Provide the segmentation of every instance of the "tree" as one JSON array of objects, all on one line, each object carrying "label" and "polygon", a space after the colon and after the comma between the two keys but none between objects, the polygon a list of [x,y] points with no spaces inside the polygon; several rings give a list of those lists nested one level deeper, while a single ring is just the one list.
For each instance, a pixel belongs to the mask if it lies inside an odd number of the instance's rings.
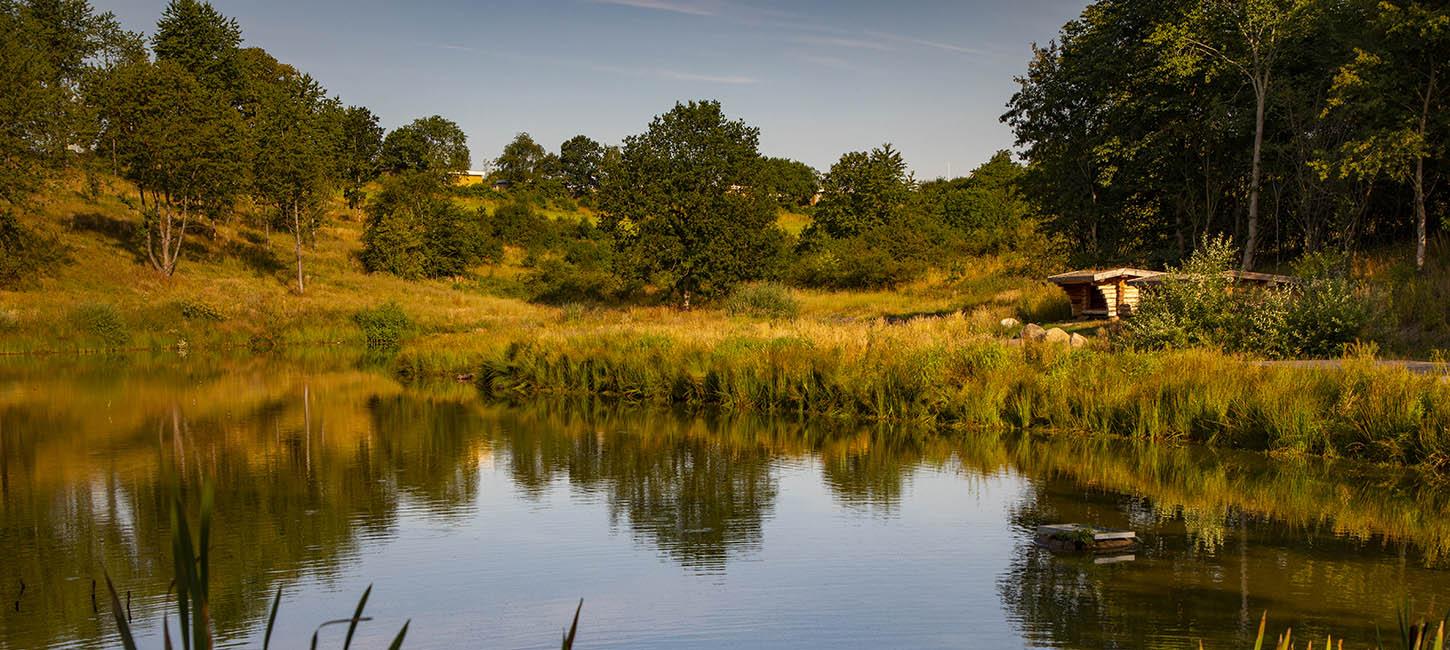
[{"label": "tree", "polygon": [[781,233],[775,225],[775,206],[766,192],[760,190],[761,160],[758,151],[759,129],[726,117],[717,101],[693,101],[676,104],[672,110],[653,119],[645,133],[625,138],[618,163],[609,167],[600,191],[601,225],[613,238],[619,257],[615,260],[622,275],[649,280],[683,298],[686,307],[692,295],[721,295],[739,282],[760,278],[767,270],[779,248]]},{"label": "tree", "polygon": [[357,209],[362,197],[362,187],[377,177],[384,130],[379,125],[378,117],[365,107],[350,106],[343,110],[339,132],[338,157],[339,175],[344,181],[344,195],[349,209]]},{"label": "tree", "polygon": [[819,174],[811,167],[805,163],[784,158],[768,157],[763,160],[764,170],[764,185],[782,207],[801,207],[808,206],[819,188],[820,182]]},{"label": "tree", "polygon": [[196,218],[215,214],[226,208],[239,189],[241,137],[242,125],[236,112],[187,71],[171,61],[125,65],[110,75],[112,104],[105,108],[106,136],[115,140],[124,176],[139,188],[143,213],[143,231],[147,257],[155,269],[168,277],[175,272],[190,223]]},{"label": "tree", "polygon": [[927,211],[966,239],[977,253],[994,253],[1018,243],[1032,214],[1031,206],[1021,191],[1021,182],[1025,171],[1006,150],[998,152],[988,161],[977,167],[967,178],[933,181],[921,185],[921,198]]},{"label": "tree", "polygon": [[822,179],[822,196],[817,208],[811,230],[835,238],[847,238],[861,233],[876,226],[888,223],[897,217],[910,199],[916,183],[906,169],[906,164],[901,154],[888,143],[869,152],[853,152],[845,154],[831,168]]},{"label": "tree", "polygon": [[527,133],[519,133],[504,149],[495,162],[497,178],[508,183],[512,189],[531,190],[539,189],[557,175],[560,164],[559,158],[549,153]]},{"label": "tree", "polygon": [[471,267],[483,261],[497,259],[502,253],[501,245],[486,231],[486,213],[467,213],[440,194],[435,177],[414,173],[394,176],[384,181],[383,188],[369,206],[369,214],[363,238],[362,263],[369,272],[388,272],[403,278],[444,277],[462,275]]},{"label": "tree", "polygon": [[172,0],[163,11],[153,38],[153,49],[158,61],[171,61],[196,77],[199,82],[213,91],[231,92],[240,78],[239,61],[240,46],[242,39],[240,27],[236,20],[223,15],[209,3],[196,0]]},{"label": "tree", "polygon": [[1372,179],[1384,176],[1411,185],[1415,226],[1416,268],[1424,270],[1427,241],[1427,194],[1432,183],[1427,180],[1426,162],[1443,152],[1446,121],[1439,117],[1445,106],[1444,96],[1450,81],[1450,9],[1443,4],[1401,0],[1381,2],[1366,47],[1356,49],[1354,59],[1340,67],[1335,77],[1328,111],[1349,113],[1361,127],[1355,137],[1342,145],[1335,158],[1320,165],[1321,174]]},{"label": "tree", "polygon": [[1166,61],[1167,65],[1183,74],[1198,72],[1210,77],[1231,71],[1241,75],[1250,83],[1255,99],[1255,123],[1249,187],[1248,223],[1241,268],[1245,270],[1253,269],[1259,242],[1259,216],[1265,123],[1271,86],[1286,43],[1302,29],[1310,0],[1205,0],[1189,11],[1180,22],[1161,25],[1152,38],[1153,42],[1172,48]]},{"label": "tree", "polygon": [[584,196],[595,191],[599,187],[601,168],[604,159],[605,149],[600,143],[584,135],[576,135],[560,145],[559,163],[560,171],[565,188],[576,198]]},{"label": "tree", "polygon": [[39,184],[67,162],[67,148],[87,144],[90,118],[85,102],[84,89],[93,72],[90,62],[98,56],[112,53],[132,44],[111,13],[95,13],[86,0],[0,0],[0,89],[0,157],[0,202],[15,206],[39,188]]},{"label": "tree", "polygon": [[331,190],[334,178],[339,109],[318,83],[309,76],[288,68],[276,82],[261,103],[255,130],[255,156],[253,170],[254,193],[277,210],[294,234],[297,291],[304,292],[303,242],[314,234],[325,213],[325,201]]},{"label": "tree", "polygon": [[465,171],[470,167],[470,157],[466,135],[457,124],[440,116],[436,115],[418,119],[389,133],[383,142],[380,154],[381,169],[392,173],[419,172],[431,175],[441,183],[449,174]]}]

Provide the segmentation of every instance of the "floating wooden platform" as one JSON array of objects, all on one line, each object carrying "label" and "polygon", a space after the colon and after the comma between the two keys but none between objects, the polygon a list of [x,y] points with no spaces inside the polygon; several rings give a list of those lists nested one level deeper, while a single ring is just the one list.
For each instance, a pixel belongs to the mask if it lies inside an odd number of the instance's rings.
[{"label": "floating wooden platform", "polygon": [[1097,528],[1075,523],[1042,525],[1037,528],[1035,543],[1051,551],[1066,552],[1116,553],[1138,546],[1138,540],[1134,531],[1118,529]]}]

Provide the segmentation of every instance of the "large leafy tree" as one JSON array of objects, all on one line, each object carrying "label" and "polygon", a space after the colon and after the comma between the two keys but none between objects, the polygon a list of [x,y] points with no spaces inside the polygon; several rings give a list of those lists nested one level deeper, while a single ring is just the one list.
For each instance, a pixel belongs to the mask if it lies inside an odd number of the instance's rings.
[{"label": "large leafy tree", "polygon": [[1013,127],[1028,165],[1021,185],[1053,231],[1065,235],[1083,264],[1133,262],[1153,265],[1183,259],[1206,235],[1223,234],[1245,243],[1243,261],[1288,255],[1329,246],[1348,246],[1384,236],[1399,218],[1386,203],[1401,182],[1319,173],[1311,164],[1325,152],[1338,152],[1363,122],[1350,111],[1325,110],[1337,72],[1372,33],[1367,27],[1384,6],[1373,2],[1254,1],[1237,3],[1178,0],[1101,0],[1090,5],[1047,46],[1038,49],[1003,119]]},{"label": "large leafy tree", "polygon": [[146,256],[157,271],[168,276],[174,274],[183,249],[188,229],[197,218],[214,215],[227,208],[240,187],[242,135],[243,126],[237,113],[225,101],[175,62],[161,61],[157,63],[138,63],[120,67],[109,77],[111,103],[103,110],[107,137],[115,141],[124,176],[139,188],[143,212],[143,230]]},{"label": "large leafy tree", "polygon": [[37,190],[42,181],[65,164],[69,147],[89,144],[92,121],[85,93],[99,66],[124,52],[135,53],[134,36],[120,29],[112,13],[96,13],[86,0],[0,0],[0,113],[0,203],[15,205]]},{"label": "large leafy tree", "polygon": [[717,101],[678,102],[672,110],[655,118],[644,133],[626,138],[617,163],[609,168],[600,192],[601,226],[612,235],[618,254],[616,261],[623,275],[653,282],[689,302],[690,295],[718,295],[740,282],[761,277],[778,251],[781,233],[775,226],[775,206],[767,192],[761,190],[761,158],[758,152],[759,129],[726,117]]},{"label": "large leafy tree", "polygon": [[379,123],[378,117],[364,106],[350,106],[342,110],[338,134],[337,161],[340,176],[344,183],[344,196],[350,209],[356,209],[362,198],[362,187],[377,177],[379,170],[379,157],[381,152],[384,132]]},{"label": "large leafy tree", "polygon": [[435,178],[423,173],[404,173],[384,180],[382,189],[369,204],[361,260],[368,271],[389,273],[406,278],[461,276],[480,262],[497,259],[503,249],[485,228],[485,213],[466,213],[441,193]]},{"label": "large leafy tree", "polygon": [[803,162],[784,158],[768,157],[763,160],[765,186],[783,207],[801,207],[809,205],[819,188],[820,176],[816,170]]},{"label": "large leafy tree", "polygon": [[1255,108],[1253,148],[1249,184],[1247,231],[1241,267],[1246,270],[1253,268],[1259,241],[1259,217],[1262,174],[1262,155],[1271,87],[1288,44],[1307,24],[1310,0],[1205,0],[1187,12],[1181,20],[1161,25],[1153,37],[1154,42],[1171,47],[1167,63],[1181,72],[1201,72],[1209,77],[1227,72],[1241,75],[1252,88]]},{"label": "large leafy tree", "polygon": [[196,77],[198,81],[211,90],[233,92],[240,78],[239,59],[242,39],[240,27],[236,20],[223,15],[208,2],[193,0],[171,0],[163,11],[152,40],[154,52],[158,61],[171,61]]},{"label": "large leafy tree", "polygon": [[418,172],[428,174],[441,181],[449,174],[468,170],[471,161],[466,135],[456,123],[440,116],[436,115],[418,119],[389,133],[383,142],[380,154],[380,163],[383,170],[395,173]]},{"label": "large leafy tree", "polygon": [[598,142],[584,135],[577,135],[561,143],[559,158],[560,173],[566,189],[576,198],[589,194],[598,189],[605,152],[605,148]]},{"label": "large leafy tree", "polygon": [[816,211],[811,231],[835,238],[851,237],[899,218],[911,199],[916,183],[908,171],[903,157],[892,145],[886,144],[867,152],[853,152],[845,154],[822,178],[822,196]]},{"label": "large leafy tree", "polygon": [[962,237],[977,253],[994,253],[1015,244],[1032,218],[1032,207],[1021,190],[1021,182],[1025,169],[1006,151],[999,151],[989,160],[978,167],[966,178],[934,181],[922,184],[920,191],[924,209]]},{"label": "large leafy tree", "polygon": [[310,76],[284,66],[261,102],[254,130],[255,154],[253,165],[254,194],[273,207],[294,236],[297,292],[305,291],[303,256],[303,241],[312,237],[325,215],[325,202],[334,185],[336,167],[335,160],[341,109]]},{"label": "large leafy tree", "polygon": [[1450,133],[1450,121],[1444,117],[1450,85],[1450,8],[1444,2],[1382,1],[1363,47],[1356,48],[1354,58],[1340,67],[1335,76],[1328,112],[1348,114],[1360,128],[1319,166],[1323,174],[1366,179],[1386,178],[1409,185],[1413,196],[1415,259],[1418,270],[1425,267],[1427,242],[1427,198],[1434,184],[1434,170],[1428,163],[1445,154],[1445,139]]},{"label": "large leafy tree", "polygon": [[560,164],[559,158],[550,153],[527,133],[519,133],[503,150],[495,162],[497,178],[508,183],[512,188],[528,190],[541,189],[556,178]]}]

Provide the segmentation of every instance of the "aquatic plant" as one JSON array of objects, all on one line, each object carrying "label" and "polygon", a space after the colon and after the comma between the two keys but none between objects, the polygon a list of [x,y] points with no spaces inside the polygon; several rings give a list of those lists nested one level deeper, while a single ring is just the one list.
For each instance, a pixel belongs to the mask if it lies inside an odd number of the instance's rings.
[{"label": "aquatic plant", "polygon": [[[179,488],[174,488],[171,505],[172,543],[179,636],[182,650],[211,650],[215,642],[211,623],[209,590],[211,579],[209,560],[211,525],[214,500],[212,487],[207,483],[202,489],[198,536],[194,541]],[[108,572],[105,579],[110,598],[113,617],[122,646],[127,650],[134,650],[138,647],[132,630],[129,610],[123,606]],[[310,647],[315,650],[318,643],[318,633],[324,627],[345,623],[349,626],[343,648],[349,649],[358,624],[369,619],[362,615],[372,588],[370,584],[362,595],[351,618],[327,621],[319,625],[314,632]],[[268,650],[282,595],[280,587],[273,598],[263,638],[263,650]],[[402,627],[389,646],[389,650],[401,649],[410,624],[410,619]],[[166,648],[174,648],[169,625],[169,619],[163,616],[163,640]]]}]

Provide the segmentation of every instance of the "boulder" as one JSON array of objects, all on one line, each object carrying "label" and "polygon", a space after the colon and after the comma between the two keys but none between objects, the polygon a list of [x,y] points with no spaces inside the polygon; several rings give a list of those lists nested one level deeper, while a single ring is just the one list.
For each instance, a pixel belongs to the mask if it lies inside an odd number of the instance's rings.
[{"label": "boulder", "polygon": [[1000,321],[1001,328],[1006,329],[1011,329],[1016,327],[1020,325],[1020,322],[1018,320],[1008,317],[1010,318],[1005,318]]},{"label": "boulder", "polygon": [[1035,324],[1029,323],[1023,329],[1021,333],[1021,338],[1025,341],[1038,341],[1042,340],[1045,334],[1045,330],[1040,326]]},{"label": "boulder", "polygon": [[1070,341],[1070,335],[1063,329],[1054,327],[1045,331],[1042,340],[1048,343],[1055,344],[1068,344]]},{"label": "boulder", "polygon": [[1069,340],[1070,346],[1073,348],[1081,348],[1086,347],[1089,342],[1089,338],[1077,333],[1072,333]]}]

